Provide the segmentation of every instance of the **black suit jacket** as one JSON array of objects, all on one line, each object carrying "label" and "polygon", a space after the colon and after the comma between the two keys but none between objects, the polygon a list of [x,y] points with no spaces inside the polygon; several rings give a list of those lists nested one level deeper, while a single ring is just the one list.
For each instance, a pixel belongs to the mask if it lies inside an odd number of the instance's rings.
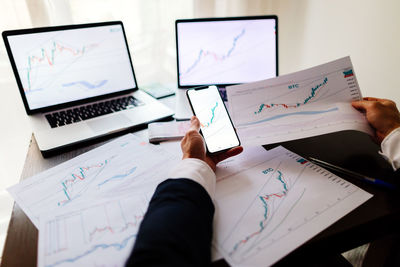
[{"label": "black suit jacket", "polygon": [[160,184],[157,188],[151,200],[147,211],[141,224],[133,250],[129,258],[126,263],[126,266],[208,266],[211,262],[211,252],[212,224],[214,212],[214,206],[210,197],[205,189],[199,184],[189,179],[181,178],[183,179],[169,179]]}]

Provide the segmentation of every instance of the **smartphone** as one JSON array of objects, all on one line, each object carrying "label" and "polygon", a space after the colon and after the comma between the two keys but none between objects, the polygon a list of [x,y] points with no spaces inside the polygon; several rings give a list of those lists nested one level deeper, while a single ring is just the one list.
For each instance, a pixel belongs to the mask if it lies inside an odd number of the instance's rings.
[{"label": "smartphone", "polygon": [[211,86],[207,87],[197,88],[187,90],[187,96],[194,115],[200,120],[200,132],[204,138],[207,150],[211,154],[218,153],[240,145],[240,141],[222,99],[218,89],[216,86]]}]

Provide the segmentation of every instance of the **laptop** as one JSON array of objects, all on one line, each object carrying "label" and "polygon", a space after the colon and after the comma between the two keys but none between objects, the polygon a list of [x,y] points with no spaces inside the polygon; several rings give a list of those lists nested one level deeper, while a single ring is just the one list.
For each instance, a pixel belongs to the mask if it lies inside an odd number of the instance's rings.
[{"label": "laptop", "polygon": [[174,112],[147,94],[139,90],[133,68],[123,25],[121,21],[109,22],[6,31],[2,34],[10,61],[25,108],[31,122],[36,140],[40,150],[44,156],[49,156],[87,141],[94,140],[108,135],[172,116]]},{"label": "laptop", "polygon": [[[176,36],[178,88],[182,89],[201,86],[217,85],[225,101],[227,101],[225,87],[231,85],[258,81],[278,76],[278,18],[274,15],[267,16],[257,16],[214,18],[188,19],[176,20],[175,24]],[[183,90],[178,90],[176,97],[182,99],[177,104],[175,118],[180,119],[189,118],[192,114]]]}]

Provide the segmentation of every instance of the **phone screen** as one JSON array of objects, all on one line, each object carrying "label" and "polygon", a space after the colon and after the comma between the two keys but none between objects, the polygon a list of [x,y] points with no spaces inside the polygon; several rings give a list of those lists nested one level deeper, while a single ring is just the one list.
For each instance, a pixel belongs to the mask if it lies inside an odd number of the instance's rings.
[{"label": "phone screen", "polygon": [[208,152],[214,153],[234,147],[239,146],[240,142],[231,121],[218,90],[217,86],[211,86],[204,89],[192,89],[187,91],[188,98],[194,113],[200,121],[201,127],[201,132],[205,140]]}]

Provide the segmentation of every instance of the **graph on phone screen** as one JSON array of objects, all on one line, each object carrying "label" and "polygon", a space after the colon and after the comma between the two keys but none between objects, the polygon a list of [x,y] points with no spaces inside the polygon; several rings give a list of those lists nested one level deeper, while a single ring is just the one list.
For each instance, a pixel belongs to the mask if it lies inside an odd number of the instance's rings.
[{"label": "graph on phone screen", "polygon": [[17,35],[8,37],[20,80],[30,109],[35,109],[114,92],[135,87],[135,82],[122,27],[118,25],[87,28]]},{"label": "graph on phone screen", "polygon": [[189,94],[190,95],[190,99],[196,115],[200,121],[201,130],[206,142],[206,144],[210,152],[218,151],[239,145],[237,137],[234,130],[227,112],[216,87],[210,87],[209,89],[195,90],[191,90]]}]

